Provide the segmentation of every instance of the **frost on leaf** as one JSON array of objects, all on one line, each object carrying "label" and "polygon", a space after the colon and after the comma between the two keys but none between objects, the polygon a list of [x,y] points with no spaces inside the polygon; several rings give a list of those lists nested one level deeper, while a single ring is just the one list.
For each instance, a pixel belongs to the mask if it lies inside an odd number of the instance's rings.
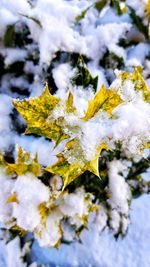
[{"label": "frost on leaf", "polygon": [[38,162],[37,156],[36,156],[33,158],[31,157],[29,153],[25,151],[20,147],[18,147],[18,150],[16,163],[8,163],[8,166],[11,171],[15,173],[19,176],[25,174],[26,172],[30,172],[34,174],[35,176],[39,176],[40,174],[40,164]]},{"label": "frost on leaf", "polygon": [[[94,117],[97,113],[99,111],[110,114],[112,113],[113,109],[117,107],[122,101],[119,95],[114,91],[108,90],[103,86],[95,96],[93,100],[89,101],[88,109],[83,118],[80,117],[74,103],[73,95],[70,91],[66,100],[61,100],[61,99],[51,95],[47,86],[41,96],[32,99],[19,101],[14,100],[14,105],[27,122],[28,126],[26,133],[35,133],[44,136],[53,140],[56,146],[64,139],[68,140],[65,147],[61,153],[57,155],[58,161],[53,165],[46,168],[46,170],[63,177],[64,179],[64,187],[68,185],[72,181],[81,174],[87,170],[99,176],[98,163],[99,159],[99,155],[102,149],[107,149],[108,145],[102,140],[96,140],[96,143],[92,157],[88,157],[89,148],[87,148],[88,144],[88,137],[85,128],[90,119]],[[87,140],[87,147],[83,141],[82,140]],[[92,130],[92,123],[90,127]]]},{"label": "frost on leaf", "polygon": [[122,103],[122,101],[119,95],[114,91],[106,89],[105,86],[102,86],[98,93],[95,95],[94,99],[89,101],[88,108],[88,109],[84,117],[83,118],[84,120],[88,120],[95,116],[95,115],[98,111],[102,109],[102,110],[107,112],[111,115],[114,108],[118,106],[118,105]]},{"label": "frost on leaf", "polygon": [[144,82],[144,78],[142,77],[140,68],[136,68],[134,72],[132,73],[127,72],[123,72],[119,74],[119,78],[121,79],[122,83],[122,88],[124,84],[126,82],[124,81],[129,81],[133,83],[134,85],[134,90],[138,92],[141,91],[143,96],[144,100],[148,102],[150,101],[150,91],[145,81]]},{"label": "frost on leaf", "polygon": [[[101,144],[98,148],[94,159],[90,161],[87,161],[85,157],[81,147],[78,140],[77,139],[70,142],[68,142],[64,152],[65,156],[66,154],[66,159],[63,154],[61,154],[57,155],[58,160],[55,164],[51,166],[46,168],[46,170],[52,173],[62,176],[64,180],[64,188],[71,182],[76,178],[87,170],[93,173],[97,176],[99,176],[99,163],[99,155],[102,149],[108,149],[107,145],[105,144]],[[76,163],[69,163],[70,158],[74,159],[76,156]]]}]

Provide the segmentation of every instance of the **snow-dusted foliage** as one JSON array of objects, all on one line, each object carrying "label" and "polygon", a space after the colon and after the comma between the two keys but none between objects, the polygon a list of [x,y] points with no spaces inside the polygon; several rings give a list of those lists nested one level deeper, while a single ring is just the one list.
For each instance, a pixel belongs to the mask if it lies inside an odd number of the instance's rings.
[{"label": "snow-dusted foliage", "polygon": [[[130,205],[133,198],[149,192],[150,182],[143,179],[142,174],[149,168],[150,128],[150,54],[149,37],[150,1],[145,1],[73,0],[69,1],[61,0],[57,1],[49,0],[11,0],[7,1],[2,0],[0,11],[1,22],[0,33],[0,123],[0,220],[11,233],[24,235],[31,231],[42,246],[58,247],[62,242],[71,242],[80,238],[80,234],[83,229],[88,227],[89,215],[94,212],[94,222],[99,232],[108,227],[116,237],[120,234],[125,235],[130,221]],[[17,266],[26,266],[23,262]]]}]

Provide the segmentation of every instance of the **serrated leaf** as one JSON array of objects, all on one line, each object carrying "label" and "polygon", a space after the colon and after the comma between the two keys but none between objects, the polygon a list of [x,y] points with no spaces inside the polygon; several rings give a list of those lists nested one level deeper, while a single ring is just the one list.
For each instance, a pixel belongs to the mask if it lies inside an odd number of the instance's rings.
[{"label": "serrated leaf", "polygon": [[[102,149],[108,149],[108,146],[105,144],[100,144],[96,152],[95,158],[91,161],[87,161],[80,145],[79,140],[75,139],[77,140],[73,140],[66,145],[66,149],[70,151],[68,158],[63,155],[68,155],[66,151],[63,153],[57,155],[58,160],[56,163],[49,167],[45,168],[45,170],[58,175],[62,176],[64,182],[63,189],[75,179],[87,170],[93,173],[97,176],[99,176],[99,153],[100,155]],[[77,163],[72,163],[68,161],[71,156],[77,158]]]},{"label": "serrated leaf", "polygon": [[114,108],[115,108],[120,104],[123,102],[118,94],[114,91],[106,89],[104,85],[103,85],[96,95],[95,95],[94,99],[89,101],[88,105],[88,109],[84,117],[83,116],[83,120],[88,120],[95,116],[96,113],[100,110],[102,110],[107,112],[111,115]]},{"label": "serrated leaf", "polygon": [[56,163],[49,167],[45,168],[46,171],[59,175],[63,177],[63,183],[64,181],[63,189],[71,182],[77,177],[83,173],[84,171],[84,170],[83,166],[80,166],[80,164],[70,164],[67,160],[63,155],[64,154],[59,154],[57,155],[58,161]]},{"label": "serrated leaf", "polygon": [[25,133],[27,134],[31,134],[31,133],[44,136],[45,137],[53,140],[57,142],[59,142],[67,138],[68,137],[67,135],[63,133],[62,127],[54,121],[54,123],[52,120],[48,120],[48,118],[51,114],[53,110],[57,107],[60,101],[58,97],[51,95],[49,91],[48,86],[46,86],[44,92],[38,97],[31,99],[26,99],[21,101],[17,100],[14,100],[13,103],[15,107],[20,113],[26,121],[28,125],[27,129]]},{"label": "serrated leaf", "polygon": [[[108,90],[103,86],[100,91],[96,95],[94,99],[89,102],[89,106],[84,118],[79,118],[77,110],[74,105],[73,96],[70,91],[67,100],[62,100],[50,94],[48,88],[46,88],[43,94],[37,98],[15,102],[16,107],[27,121],[28,125],[27,133],[29,131],[35,133],[33,126],[36,126],[41,135],[48,137],[50,136],[54,140],[56,145],[64,139],[69,139],[65,147],[61,153],[57,155],[58,161],[53,165],[46,168],[46,170],[50,172],[63,177],[64,181],[64,188],[77,177],[87,170],[99,176],[99,170],[98,165],[99,159],[99,155],[102,149],[106,149],[108,148],[106,144],[101,144],[101,140],[95,149],[95,154],[91,160],[87,160],[86,151],[83,150],[81,143],[82,135],[84,136],[85,134],[81,128],[84,127],[84,123],[94,116],[100,110],[105,111],[111,114],[113,109],[122,102],[122,101],[115,91]],[[24,165],[18,163],[18,165],[13,164],[15,171],[20,172],[25,172],[28,167]],[[54,127],[58,127],[57,138],[53,136]],[[47,133],[47,129],[49,130]]]},{"label": "serrated leaf", "polygon": [[32,159],[29,153],[25,151],[20,147],[18,147],[18,150],[17,159],[16,163],[8,163],[7,165],[11,171],[12,172],[13,172],[20,176],[21,175],[25,174],[26,172],[30,172],[34,174],[35,176],[39,176],[41,172],[40,169],[40,164],[38,163],[37,156],[36,156]]}]

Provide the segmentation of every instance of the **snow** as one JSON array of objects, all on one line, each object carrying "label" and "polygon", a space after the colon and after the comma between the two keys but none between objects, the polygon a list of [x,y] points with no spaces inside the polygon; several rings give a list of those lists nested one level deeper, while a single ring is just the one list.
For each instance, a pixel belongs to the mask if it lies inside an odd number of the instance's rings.
[{"label": "snow", "polygon": [[33,248],[33,260],[47,264],[53,263],[55,267],[58,265],[61,267],[66,266],[72,267],[76,266],[77,267],[81,266],[86,267],[92,266],[97,267],[113,267],[115,264],[118,267],[140,267],[138,266],[146,267],[150,267],[150,256],[149,252],[150,238],[150,214],[148,211],[150,208],[149,196],[144,194],[141,198],[133,200],[131,207],[131,220],[132,224],[130,226],[126,237],[115,240],[115,239],[107,229],[100,235],[99,234],[96,229],[90,227],[88,231],[84,231],[81,239],[83,244],[74,243],[70,245],[62,245],[58,251],[54,249],[41,249],[35,241]]},{"label": "snow", "polygon": [[116,110],[115,114],[120,116],[118,116],[118,118],[112,127],[112,133],[114,140],[119,141],[119,140],[122,142],[124,150],[129,155],[133,155],[140,154],[140,147],[142,147],[142,144],[146,143],[148,136],[150,128],[150,122],[149,118],[150,118],[149,112],[150,112],[149,108],[149,104],[145,103],[144,104],[142,100],[138,100],[138,101],[134,103],[130,102],[126,105],[122,105],[122,107]]},{"label": "snow", "polygon": [[12,211],[12,206],[10,204],[6,204],[7,201],[10,195],[10,193],[14,185],[14,181],[10,179],[10,177],[5,174],[5,171],[1,166],[0,171],[0,185],[1,183],[0,192],[0,221],[2,222],[6,222],[10,220],[10,218]]},{"label": "snow", "polygon": [[61,212],[65,214],[64,215],[74,216],[76,215],[80,217],[81,217],[87,212],[87,208],[86,204],[84,200],[85,196],[85,193],[83,189],[79,189],[75,194],[71,194],[67,195],[67,194],[63,196],[63,200],[60,202],[60,206],[59,207]]},{"label": "snow", "polygon": [[[150,48],[148,44],[142,43],[139,44],[132,48],[128,50],[128,52],[126,64],[128,66],[142,66],[144,64],[145,58],[149,53],[150,52]],[[139,52],[140,50],[140,54]]]},{"label": "snow", "polygon": [[6,48],[8,49],[4,48],[6,49],[1,49],[1,51],[0,51],[3,56],[5,57],[5,61],[4,61],[6,65],[7,66],[12,64],[17,61],[22,61],[20,60],[24,61],[25,58],[26,60],[27,55],[27,51],[25,49],[13,48]]},{"label": "snow", "polygon": [[20,145],[23,148],[31,153],[32,153],[35,155],[37,152],[39,163],[45,166],[51,165],[55,163],[57,159],[56,156],[61,150],[62,144],[58,147],[54,149],[54,147],[53,143],[46,140],[43,137],[35,138],[31,136],[17,136],[19,135],[15,136],[15,143]]},{"label": "snow", "polygon": [[11,130],[12,130],[12,126],[11,121],[9,116],[12,110],[12,105],[11,101],[12,101],[10,97],[4,94],[1,94],[0,101],[0,150],[3,151],[7,151],[9,149],[13,142],[12,138],[14,134]]},{"label": "snow", "polygon": [[[18,93],[11,91],[10,87],[17,87],[21,92],[28,87],[31,98],[38,95],[44,90],[41,85],[45,83],[42,70],[45,64],[49,64],[55,58],[58,51],[77,53],[85,55],[89,61],[87,65],[93,77],[99,76],[97,91],[103,84],[108,87],[107,75],[109,71],[100,66],[99,61],[107,51],[123,58],[126,70],[131,70],[135,66],[145,66],[143,74],[149,84],[150,64],[148,57],[150,50],[149,45],[134,26],[128,13],[118,16],[114,10],[108,6],[99,14],[92,6],[83,19],[78,23],[74,22],[77,16],[96,1],[74,0],[68,1],[60,0],[56,2],[52,0],[42,0],[32,1],[32,5],[26,0],[1,0],[0,15],[1,19],[0,40],[0,55],[4,56],[4,61],[6,74],[2,74],[0,86],[1,91],[0,106],[0,150],[9,153],[16,143],[31,153],[37,153],[40,164],[44,166],[50,165],[56,162],[56,156],[65,147],[65,142],[54,148],[54,144],[42,138],[21,135],[15,132],[11,117],[12,111],[12,97],[18,97]],[[150,231],[149,197],[145,195],[141,198],[132,202],[131,209],[131,219],[128,218],[131,193],[128,185],[119,171],[125,172],[126,167],[123,162],[115,160],[108,164],[109,172],[109,183],[108,187],[109,195],[108,203],[111,207],[110,216],[110,225],[113,231],[117,233],[121,221],[122,225],[122,232],[125,233],[130,220],[131,223],[128,234],[123,240],[119,238],[117,243],[107,228],[99,235],[102,230],[107,225],[108,215],[106,207],[102,205],[97,213],[95,224],[90,226],[88,232],[84,231],[81,237],[83,244],[61,245],[60,251],[39,248],[36,241],[33,248],[33,258],[39,261],[64,266],[111,267],[115,265],[119,267],[150,267],[149,249],[150,237]],[[118,91],[124,103],[114,110],[112,119],[104,112],[99,112],[96,117],[88,122],[80,121],[88,107],[88,101],[94,98],[94,94],[90,88],[85,92],[82,87],[71,86],[70,79],[75,73],[70,61],[66,63],[56,61],[52,69],[52,75],[56,85],[59,89],[56,95],[66,101],[68,87],[74,93],[74,102],[78,112],[78,117],[72,114],[67,117],[63,109],[59,108],[54,112],[54,117],[64,116],[65,121],[72,126],[76,125],[80,127],[78,135],[81,141],[81,146],[87,161],[92,160],[100,141],[108,143],[110,147],[114,149],[114,142],[120,141],[127,156],[135,157],[140,154],[145,143],[149,141],[150,123],[150,111],[149,104],[144,101],[142,93],[135,91],[135,84],[130,81],[125,81],[123,85],[118,76],[110,88]],[[38,209],[39,204],[45,203],[49,207],[50,189],[29,172],[13,180],[0,169],[0,219],[5,222],[14,217],[20,227],[34,232],[41,246],[55,246],[61,236],[60,222],[65,216],[69,217],[70,223],[79,227],[84,223],[80,217],[88,214],[84,191],[80,190],[71,194],[67,193],[55,203],[57,207],[47,216],[44,228],[41,222],[41,216]],[[19,21],[28,25],[34,43],[23,48],[5,48],[2,42],[6,30],[9,25],[13,25]],[[28,265],[23,262],[18,237],[5,246],[3,242],[0,242],[0,267],[24,267]],[[147,23],[145,10],[147,1],[129,0],[125,2],[135,9],[137,15],[143,18],[143,23]],[[7,73],[7,68],[17,61],[24,61],[24,75],[19,77],[14,74]],[[53,177],[50,182],[52,190],[61,189],[62,183],[60,177]],[[130,41],[136,41],[137,45],[130,45],[125,49],[119,44],[119,40],[125,37]],[[40,63],[34,64],[30,58],[36,48],[39,49]],[[17,194],[18,202],[6,204],[7,199],[13,193]],[[66,226],[64,236],[68,236],[72,239],[73,234]],[[25,75],[30,73],[33,77],[33,82],[29,82]],[[80,159],[71,156],[70,163]],[[23,125],[24,121],[18,121]],[[33,262],[32,267],[37,265]],[[32,19],[37,19],[38,23]]]},{"label": "snow", "polygon": [[124,163],[119,160],[114,160],[108,163],[109,188],[110,196],[110,197],[109,201],[112,208],[112,209],[116,209],[123,214],[128,214],[129,210],[128,202],[131,198],[131,194],[130,189],[123,176],[118,173],[121,173],[128,168],[127,167],[127,166],[123,164]]},{"label": "snow", "polygon": [[98,211],[96,215],[95,222],[96,228],[99,233],[101,233],[104,228],[106,227],[107,223],[107,211],[106,209],[102,204]]},{"label": "snow", "polygon": [[[26,249],[24,246],[24,252],[23,254],[23,249],[21,252],[20,243],[19,237],[17,237],[14,239],[6,245],[4,246],[5,245],[1,242],[0,246],[1,250],[0,250],[3,254],[3,258],[0,258],[0,267],[27,267],[27,263],[26,264],[23,260],[23,255],[24,257],[26,253]],[[35,263],[30,264],[32,265],[28,265],[30,267],[37,267],[37,264]]]},{"label": "snow", "polygon": [[18,202],[12,204],[13,206],[12,217],[16,218],[17,225],[26,230],[33,231],[36,227],[39,223],[40,225],[41,217],[38,208],[39,205],[49,199],[49,189],[39,180],[33,174],[29,173],[25,174],[27,175],[18,176],[18,177],[12,190],[12,193],[16,193]]},{"label": "snow", "polygon": [[52,72],[53,74],[53,75],[57,88],[59,88],[60,92],[64,90],[69,89],[70,85],[70,80],[73,76],[74,72],[73,69],[72,69],[70,64],[66,63],[62,64],[60,64],[54,68]]},{"label": "snow", "polygon": [[35,237],[38,239],[40,245],[44,247],[51,247],[57,245],[62,235],[60,225],[60,221],[63,217],[62,213],[57,208],[49,214],[46,220],[46,223],[44,227],[38,227],[37,230],[41,232],[40,233],[39,235],[35,233]]},{"label": "snow", "polygon": [[87,65],[87,67],[93,77],[94,77],[98,76],[98,80],[97,91],[101,88],[102,85],[106,85],[104,86],[108,87],[108,83],[104,74],[104,72],[94,61],[90,61]]},{"label": "snow", "polygon": [[[118,43],[120,37],[123,37],[130,28],[131,27],[130,23],[126,22],[122,22],[118,23],[114,22],[109,24],[95,26],[96,19],[96,14],[89,12],[89,16],[81,22],[81,27],[80,34],[76,29],[74,22],[76,17],[81,14],[80,4],[73,1],[68,1],[59,0],[56,6],[55,1],[49,0],[38,0],[34,8],[32,8],[24,1],[16,7],[16,1],[14,4],[10,1],[11,5],[9,9],[6,3],[2,1],[2,6],[7,10],[11,10],[12,14],[16,16],[16,13],[25,15],[31,18],[39,20],[41,26],[31,19],[27,19],[23,17],[26,21],[30,29],[32,38],[39,44],[40,52],[40,56],[41,62],[49,63],[55,56],[55,53],[60,50],[62,51],[73,52],[85,55],[89,58],[99,61],[97,60],[101,58],[106,49],[109,46],[110,40],[112,45]],[[86,2],[82,1],[84,7],[84,4],[86,9]]]},{"label": "snow", "polygon": [[145,15],[145,9],[147,8],[145,8],[148,3],[149,0],[131,0],[133,1],[128,0],[126,1],[129,6],[130,6],[135,10],[137,15],[141,17],[144,17]]}]

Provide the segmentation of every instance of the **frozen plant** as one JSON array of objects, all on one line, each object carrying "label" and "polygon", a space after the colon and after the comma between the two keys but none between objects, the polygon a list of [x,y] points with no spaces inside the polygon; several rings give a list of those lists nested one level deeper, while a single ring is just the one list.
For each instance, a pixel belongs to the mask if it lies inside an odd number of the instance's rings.
[{"label": "frozen plant", "polygon": [[38,1],[12,0],[1,2],[0,57],[0,148],[1,152],[0,165],[0,220],[12,235],[25,235],[30,231],[43,247],[59,247],[60,243],[79,240],[81,231],[88,227],[90,214],[94,212],[94,222],[97,226],[97,231],[102,231],[105,227],[109,227],[116,238],[120,234],[125,235],[130,221],[130,206],[133,198],[149,192],[150,188],[150,182],[144,179],[143,173],[147,171],[150,165],[149,149],[150,145],[150,91],[148,87],[150,80],[149,14],[150,8],[150,1],[111,1],[107,0],[97,1],[74,0],[70,1],[36,0]]}]

